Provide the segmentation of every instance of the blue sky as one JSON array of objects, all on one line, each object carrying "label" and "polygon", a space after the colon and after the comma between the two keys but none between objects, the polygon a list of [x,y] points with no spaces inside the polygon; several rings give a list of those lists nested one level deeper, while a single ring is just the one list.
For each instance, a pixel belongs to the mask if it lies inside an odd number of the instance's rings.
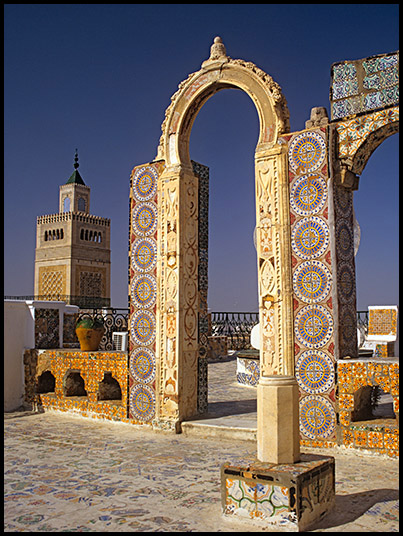
[{"label": "blue sky", "polygon": [[[179,83],[202,66],[215,36],[220,34],[230,57],[251,61],[278,81],[289,106],[291,131],[302,130],[313,106],[328,106],[331,64],[398,50],[398,4],[5,4],[5,92],[4,147],[5,251],[4,291],[5,295],[33,295],[36,216],[57,213],[59,186],[67,181],[73,170],[75,148],[79,151],[80,173],[91,190],[91,214],[111,218],[112,242],[112,304],[116,307],[127,307],[128,196],[131,168],[155,158],[165,112]],[[190,158],[210,167],[209,308],[214,311],[257,311],[256,259],[253,244],[254,215],[254,151],[258,134],[258,117],[252,101],[241,91],[224,90],[205,103],[193,126],[190,143]],[[359,190],[355,194],[355,212],[361,228],[361,243],[357,258],[358,309],[366,309],[369,304],[398,304],[398,134],[384,141],[371,157],[361,177]]]}]

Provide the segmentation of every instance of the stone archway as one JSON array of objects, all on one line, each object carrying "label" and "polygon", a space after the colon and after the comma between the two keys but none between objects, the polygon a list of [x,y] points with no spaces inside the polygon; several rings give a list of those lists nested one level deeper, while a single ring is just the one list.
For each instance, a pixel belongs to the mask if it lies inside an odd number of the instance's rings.
[{"label": "stone archway", "polygon": [[129,417],[136,421],[177,430],[181,421],[195,415],[198,410],[198,378],[200,374],[198,328],[198,317],[201,307],[198,285],[199,243],[198,221],[199,209],[199,174],[189,157],[189,141],[193,122],[204,103],[218,91],[227,88],[237,88],[247,93],[256,106],[260,128],[255,154],[256,230],[261,346],[261,373],[263,377],[294,375],[294,350],[291,259],[287,148],[278,142],[279,136],[289,132],[289,116],[286,102],[277,83],[252,63],[229,58],[220,39],[216,37],[209,57],[198,70],[180,84],[166,111],[156,160],[133,169],[131,180],[130,297],[130,388]]},{"label": "stone archway", "polygon": [[[334,264],[336,270],[335,285],[338,303],[337,322],[339,338],[336,345],[336,358],[341,359],[347,356],[352,357],[357,357],[356,324],[356,282],[354,252],[354,248],[350,246],[346,249],[345,244],[354,240],[353,192],[358,190],[359,178],[373,152],[386,138],[399,131],[399,110],[398,105],[370,112],[364,113],[357,117],[350,118],[334,123],[332,136],[336,142],[332,165],[334,174],[333,187],[335,203],[334,208],[336,257]],[[351,337],[346,336],[350,331],[350,325],[354,333]]]},{"label": "stone archway", "polygon": [[336,182],[348,189],[358,189],[358,184],[357,175],[361,175],[371,155],[375,150],[386,138],[399,131],[399,108],[396,106],[370,113],[366,113],[358,117],[350,118],[335,124],[336,138],[337,147],[334,157],[334,166],[336,173]]}]

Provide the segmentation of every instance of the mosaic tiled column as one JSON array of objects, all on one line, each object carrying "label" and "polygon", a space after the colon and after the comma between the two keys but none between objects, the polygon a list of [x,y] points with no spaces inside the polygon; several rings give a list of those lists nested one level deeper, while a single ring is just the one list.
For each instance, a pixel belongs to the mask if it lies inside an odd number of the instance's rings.
[{"label": "mosaic tiled column", "polygon": [[353,205],[353,192],[333,183],[334,220],[336,277],[334,295],[337,300],[337,324],[338,328],[337,333],[338,339],[336,359],[342,359],[346,357],[357,357],[358,350],[357,339],[356,286],[354,252],[354,228]]},{"label": "mosaic tiled column", "polygon": [[163,163],[154,163],[135,167],[132,172],[130,186],[130,220],[129,243],[129,328],[130,332],[129,341],[129,386],[128,415],[134,422],[143,423],[149,423],[155,418],[156,406],[156,312],[157,290],[157,234],[158,212],[158,179],[163,167]]},{"label": "mosaic tiled column", "polygon": [[203,413],[207,411],[208,407],[208,365],[207,361],[208,349],[208,307],[207,303],[208,293],[208,220],[209,198],[209,168],[192,160],[193,171],[199,180],[198,191],[198,203],[199,207],[198,224],[198,282],[199,302],[198,325],[198,341],[199,345],[198,356],[198,378],[197,407],[198,413]]},{"label": "mosaic tiled column", "polygon": [[300,392],[299,415],[301,440],[302,444],[322,444],[336,440],[335,384],[334,363],[334,327],[332,293],[332,263],[330,246],[329,201],[326,128],[317,128],[283,137],[284,142],[288,143],[290,194],[291,237],[294,296],[293,300],[295,341],[295,372]]},{"label": "mosaic tiled column", "polygon": [[180,176],[168,173],[160,177],[166,166],[161,160],[134,167],[131,178],[130,199],[129,298],[130,310],[129,365],[129,391],[128,414],[132,421],[169,429],[176,426],[185,413],[200,413],[207,410],[207,360],[208,222],[209,169],[205,166],[192,161],[193,175],[188,172]]}]

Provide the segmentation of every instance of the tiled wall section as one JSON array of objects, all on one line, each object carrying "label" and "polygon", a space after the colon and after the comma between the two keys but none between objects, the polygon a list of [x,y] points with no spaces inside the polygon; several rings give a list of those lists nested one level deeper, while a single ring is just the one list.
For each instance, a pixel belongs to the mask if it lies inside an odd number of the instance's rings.
[{"label": "tiled wall section", "polygon": [[158,213],[158,178],[162,172],[164,165],[160,161],[135,167],[132,172],[130,183],[130,219],[129,242],[129,400],[128,412],[130,418],[139,423],[149,423],[155,418],[156,404],[156,360],[155,356],[156,344],[156,310],[157,288],[157,235]]},{"label": "tiled wall section", "polygon": [[332,83],[330,92],[331,108],[331,119],[336,120],[364,112],[370,112],[377,109],[398,104],[399,100],[399,53],[390,53],[354,61],[346,61],[334,64],[331,70]]},{"label": "tiled wall section", "polygon": [[295,348],[295,372],[300,390],[300,429],[302,444],[324,446],[336,443],[335,383],[334,366],[334,330],[332,292],[332,263],[330,245],[329,203],[326,129],[321,127],[281,137],[288,144],[292,262],[293,271]]},{"label": "tiled wall section", "polygon": [[398,106],[370,113],[357,117],[338,122],[336,127],[338,138],[338,157],[344,160],[352,160],[357,152],[370,135],[383,127],[397,123],[399,120],[399,109]]},{"label": "tiled wall section", "polygon": [[[53,409],[78,413],[83,416],[109,419],[118,421],[127,422],[127,383],[128,379],[127,362],[127,352],[85,352],[73,350],[27,350],[24,355],[25,387],[25,402],[30,405],[41,406],[45,409]],[[121,391],[121,400],[106,401],[98,400],[99,383],[103,381],[105,372],[109,372],[119,384]],[[64,387],[67,375],[71,372],[79,372],[84,381],[84,386],[88,396],[64,396]],[[48,371],[55,377],[55,391],[37,395],[36,388],[37,382],[42,373]]]},{"label": "tiled wall section", "polygon": [[397,338],[397,329],[398,307],[394,306],[385,307],[381,306],[369,306],[369,314],[368,335],[375,337],[373,338],[391,337],[384,340],[392,340]]},{"label": "tiled wall section", "polygon": [[398,421],[399,411],[399,364],[397,359],[388,362],[358,361],[353,362],[341,361],[337,362],[338,384],[338,395],[340,430],[339,444],[349,447],[372,450],[394,457],[398,455],[399,430],[398,422],[387,425],[381,422],[373,423],[369,421],[362,423],[354,423],[351,419],[354,408],[354,393],[362,387],[369,385],[379,385],[385,393],[390,393],[393,398],[393,408]]}]

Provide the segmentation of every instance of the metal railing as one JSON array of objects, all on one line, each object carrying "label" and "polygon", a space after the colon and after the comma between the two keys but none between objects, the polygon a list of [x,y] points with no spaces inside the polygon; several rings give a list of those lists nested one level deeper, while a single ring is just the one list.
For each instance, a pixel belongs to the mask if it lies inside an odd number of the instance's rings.
[{"label": "metal railing", "polygon": [[227,336],[227,346],[229,350],[240,350],[250,348],[250,336],[253,326],[259,322],[259,312],[211,312],[211,336]]},{"label": "metal railing", "polygon": [[359,329],[363,329],[365,333],[366,334],[368,330],[369,318],[369,311],[367,310],[365,311],[357,311],[357,326]]},{"label": "metal railing", "polygon": [[[259,322],[259,312],[211,312],[211,331],[208,335],[227,337],[227,347],[231,350],[241,350],[250,348],[250,336],[253,326]],[[113,350],[113,332],[120,332],[129,331],[129,309],[125,308],[114,308],[107,306],[100,305],[96,306],[86,304],[91,302],[94,298],[90,297],[85,298],[69,296],[68,298],[78,298],[82,299],[82,304],[81,309],[77,316],[78,318],[91,317],[97,317],[103,319],[105,330],[100,346],[101,350]],[[368,311],[357,311],[357,327],[366,334],[368,329],[369,315]],[[74,331],[75,321],[65,335],[73,345],[79,344]],[[5,299],[32,300],[40,300],[45,298],[42,296],[4,296]],[[67,301],[65,296],[60,296],[60,301]],[[99,300],[106,300],[102,298],[96,298]]]},{"label": "metal railing", "polygon": [[[211,336],[218,336],[227,337],[227,346],[229,350],[244,350],[251,347],[250,340],[251,330],[259,321],[259,312],[211,312]],[[107,350],[113,350],[112,332],[117,332],[128,331],[129,319],[129,309],[105,308],[101,309],[88,309],[79,313],[78,319],[86,316],[102,318],[104,322],[105,332],[100,345],[100,349]],[[368,326],[368,311],[357,311],[357,326],[367,332]]]},{"label": "metal railing", "polygon": [[[253,327],[259,320],[259,312],[213,312],[211,315],[211,336],[223,336],[227,337],[228,350],[238,350],[250,348],[250,334]],[[117,332],[128,331],[129,309],[101,308],[88,309],[79,312],[78,319],[87,317],[103,319],[105,328],[104,335],[100,344],[100,349],[105,350],[112,350],[113,346],[112,333]]]},{"label": "metal railing", "polygon": [[[211,336],[218,336],[227,337],[227,347],[231,350],[238,350],[250,348],[250,336],[253,326],[259,322],[259,312],[211,312]],[[104,319],[105,332],[100,344],[100,349],[105,350],[112,350],[113,346],[112,333],[117,332],[128,331],[129,319],[129,309],[102,308],[88,308],[79,313],[78,319],[87,317]]]},{"label": "metal railing", "polygon": [[93,308],[110,307],[110,298],[106,298],[94,296],[79,296],[59,294],[46,294],[42,295],[18,296],[4,296],[4,299],[20,300],[25,301],[37,300],[38,301],[62,301],[70,305],[78,305],[81,309],[88,308]]},{"label": "metal railing", "polygon": [[[211,312],[211,336],[218,336],[227,337],[227,346],[229,350],[244,350],[251,347],[250,340],[251,330],[259,321],[259,312]],[[129,309],[103,308],[101,309],[88,309],[79,313],[79,319],[87,316],[96,317],[100,317],[104,320],[105,332],[100,345],[100,349],[107,350],[112,350],[113,346],[112,333],[117,332],[128,331],[129,317]],[[368,311],[357,311],[357,326],[366,333],[368,328]]]}]

